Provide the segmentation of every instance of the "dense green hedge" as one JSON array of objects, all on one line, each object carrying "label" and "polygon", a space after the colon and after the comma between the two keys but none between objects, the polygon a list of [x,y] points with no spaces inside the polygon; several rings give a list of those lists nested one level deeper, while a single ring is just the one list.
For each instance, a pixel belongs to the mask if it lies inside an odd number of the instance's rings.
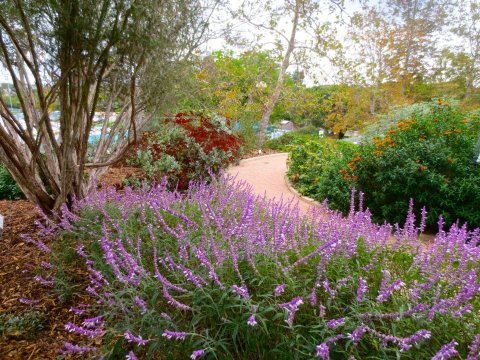
[{"label": "dense green hedge", "polygon": [[346,193],[354,187],[365,193],[365,203],[379,221],[401,222],[411,197],[415,200],[417,213],[424,205],[429,212],[428,225],[434,226],[441,214],[448,225],[458,220],[468,222],[470,226],[480,227],[480,167],[476,162],[475,146],[478,134],[478,117],[464,114],[454,107],[440,100],[430,104],[430,110],[418,112],[391,127],[387,133],[359,146],[355,153],[350,146],[340,145],[307,143],[303,146],[293,150],[289,175],[299,191],[318,200],[328,198],[332,207],[348,212],[348,199]]},{"label": "dense green hedge", "polygon": [[345,166],[353,155],[357,147],[356,145],[342,141],[327,139],[317,140],[306,141],[303,145],[295,146],[290,153],[290,163],[288,173],[289,178],[298,191],[321,202],[327,197],[331,208],[338,210],[343,210],[349,208],[351,187],[344,179],[338,168]]}]

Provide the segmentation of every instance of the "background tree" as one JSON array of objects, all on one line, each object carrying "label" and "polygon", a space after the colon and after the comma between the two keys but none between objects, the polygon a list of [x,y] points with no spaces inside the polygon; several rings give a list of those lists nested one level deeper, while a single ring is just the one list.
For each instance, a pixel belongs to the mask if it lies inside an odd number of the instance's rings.
[{"label": "background tree", "polygon": [[390,48],[390,54],[387,61],[391,80],[397,81],[400,85],[400,95],[406,95],[413,82],[422,81],[425,77],[429,67],[428,62],[436,51],[435,43],[435,37],[442,29],[447,18],[447,11],[449,7],[449,1],[425,0],[389,0],[384,3],[382,11],[386,20],[392,24],[394,30],[389,33],[391,35]]},{"label": "background tree", "polygon": [[[47,211],[54,209],[76,197],[82,197],[87,187],[92,187],[107,167],[120,160],[128,146],[136,139],[139,131],[153,116],[165,97],[171,79],[180,60],[188,56],[199,43],[207,28],[204,15],[205,7],[198,0],[178,0],[165,2],[156,0],[123,0],[113,1],[73,0],[69,1],[53,0],[23,1],[0,0],[0,62],[9,71],[24,118],[11,112],[3,94],[0,98],[0,158],[28,199]],[[86,161],[88,142],[96,111],[105,111],[99,144],[90,163]],[[60,110],[60,119],[55,123],[50,113],[52,107]],[[89,168],[88,181],[84,178]]]},{"label": "background tree", "polygon": [[459,80],[459,77],[464,79],[464,84],[465,92],[463,98],[468,99],[472,94],[475,86],[478,82],[480,77],[480,1],[476,0],[467,0],[461,2],[457,17],[454,22],[452,32],[460,38],[462,44],[456,53],[450,53],[449,59],[453,69],[458,70],[452,74]]},{"label": "background tree", "polygon": [[274,44],[275,48],[281,55],[281,63],[275,85],[268,100],[265,104],[260,121],[258,136],[258,148],[262,147],[266,134],[266,130],[275,106],[279,100],[288,69],[294,59],[297,64],[300,64],[307,69],[311,53],[317,56],[325,56],[326,52],[335,44],[329,24],[325,20],[325,14],[331,13],[342,7],[343,1],[301,0],[273,2],[269,1],[253,1],[249,0],[242,3],[241,7],[235,12],[235,16],[256,29],[260,34],[253,41],[258,44],[264,41],[265,37],[262,33],[268,34],[275,39]]}]

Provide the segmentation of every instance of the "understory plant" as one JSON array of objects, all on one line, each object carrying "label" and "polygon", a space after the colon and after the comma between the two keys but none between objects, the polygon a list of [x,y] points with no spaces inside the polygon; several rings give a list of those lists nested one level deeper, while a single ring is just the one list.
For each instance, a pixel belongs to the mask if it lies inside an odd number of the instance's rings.
[{"label": "understory plant", "polygon": [[[76,202],[71,211],[64,208],[59,225],[44,226],[41,231],[46,237],[57,231],[60,237],[51,250],[36,242],[45,251],[51,251],[54,263],[70,272],[72,279],[78,278],[80,262],[90,281],[84,291],[92,297],[91,304],[69,309],[76,314],[76,321],[64,325],[67,332],[83,335],[85,341],[75,344],[67,342],[60,351],[63,355],[81,354],[82,358],[209,359],[445,359],[457,356],[471,360],[479,358],[480,326],[479,229],[472,232],[455,224],[447,231],[440,218],[438,233],[432,243],[424,244],[419,239],[425,220],[425,210],[417,228],[414,214],[410,210],[404,227],[393,228],[389,224],[375,225],[369,212],[363,209],[363,195],[359,194],[358,207],[353,204],[347,217],[323,207],[304,215],[292,202],[279,202],[254,195],[246,185],[231,178],[219,177],[210,183],[196,182],[184,193],[168,190],[165,181],[152,189],[126,190],[120,194],[113,189],[99,190]],[[56,280],[43,277],[41,281],[51,286]]]}]

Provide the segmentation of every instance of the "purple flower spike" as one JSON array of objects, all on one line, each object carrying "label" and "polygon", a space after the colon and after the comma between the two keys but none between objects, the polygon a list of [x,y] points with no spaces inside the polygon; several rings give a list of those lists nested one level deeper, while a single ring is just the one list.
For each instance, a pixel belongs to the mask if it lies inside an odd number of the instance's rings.
[{"label": "purple flower spike", "polygon": [[245,299],[246,300],[248,300],[249,296],[248,290],[246,286],[242,286],[240,287],[236,285],[233,285],[232,288],[233,291],[239,296]]},{"label": "purple flower spike", "polygon": [[326,343],[322,343],[316,347],[316,356],[321,359],[329,359],[329,347]]},{"label": "purple flower spike", "polygon": [[170,340],[170,339],[179,340],[184,340],[188,334],[189,333],[183,332],[176,332],[168,330],[164,330],[162,336],[165,337]]},{"label": "purple flower spike", "polygon": [[129,329],[128,331],[124,333],[124,335],[125,339],[129,342],[132,342],[142,346],[147,344],[150,340],[147,340],[143,339],[141,335],[137,336],[133,335]]},{"label": "purple flower spike", "polygon": [[281,284],[276,287],[274,292],[275,296],[279,296],[285,291],[286,285],[287,284]]},{"label": "purple flower spike", "polygon": [[345,322],[345,318],[341,318],[337,319],[333,319],[328,321],[327,323],[327,327],[331,328],[335,328],[344,324]]},{"label": "purple flower spike", "polygon": [[138,359],[134,353],[133,351],[130,351],[128,355],[126,356],[126,360],[138,360]]},{"label": "purple flower spike", "polygon": [[367,281],[361,277],[359,279],[359,283],[357,291],[357,295],[356,299],[358,303],[359,302],[363,300],[365,295],[368,290]]},{"label": "purple flower spike", "polygon": [[63,349],[59,349],[59,353],[66,355],[69,354],[82,354],[90,352],[96,351],[96,347],[82,346],[76,345],[69,342],[65,342],[64,345]]},{"label": "purple flower spike", "polygon": [[256,318],[255,320],[255,315],[251,315],[248,320],[247,323],[248,325],[253,327],[253,326],[257,325]]},{"label": "purple flower spike", "polygon": [[190,357],[193,360],[195,360],[200,357],[204,355],[205,354],[205,350],[204,349],[201,349],[193,351]]},{"label": "purple flower spike", "polygon": [[279,304],[279,307],[288,311],[288,317],[286,321],[290,326],[292,326],[294,320],[295,314],[298,310],[298,307],[303,304],[303,300],[299,297],[294,297],[291,301],[287,303]]},{"label": "purple flower spike", "polygon": [[441,348],[432,359],[433,360],[444,360],[449,359],[453,357],[458,356],[458,351],[454,348],[459,344],[455,341],[451,341],[451,342],[442,346]]}]

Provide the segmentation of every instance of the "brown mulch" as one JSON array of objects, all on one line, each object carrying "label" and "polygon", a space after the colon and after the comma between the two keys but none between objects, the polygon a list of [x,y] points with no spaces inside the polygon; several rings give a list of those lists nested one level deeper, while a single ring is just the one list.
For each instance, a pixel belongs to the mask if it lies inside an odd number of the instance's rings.
[{"label": "brown mulch", "polygon": [[[49,262],[49,256],[34,245],[23,240],[20,235],[27,234],[37,240],[38,230],[34,222],[41,218],[33,204],[26,200],[10,201],[2,200],[0,204],[0,212],[5,218],[4,231],[0,244],[0,359],[55,359],[58,355],[58,351],[65,341],[73,341],[78,338],[64,330],[64,326],[68,321],[76,322],[75,315],[68,310],[74,303],[60,303],[51,286],[45,286],[34,280],[35,275],[39,272],[47,274],[53,270],[47,270],[42,266],[42,262]],[[10,328],[2,334],[2,317],[16,317],[21,318],[33,313],[38,314],[42,326],[38,328],[20,327]],[[24,304],[25,300],[39,301],[32,304]],[[44,242],[49,245],[48,241]]]},{"label": "brown mulch", "polygon": [[[69,311],[70,307],[89,301],[78,297],[68,303],[61,303],[52,286],[44,286],[33,279],[40,271],[44,276],[53,275],[53,270],[49,270],[42,266],[42,262],[49,263],[49,254],[43,252],[36,246],[22,239],[21,235],[26,234],[37,241],[38,231],[35,221],[42,219],[35,206],[27,200],[9,201],[3,199],[0,203],[0,214],[4,216],[4,231],[0,243],[0,360],[7,359],[55,359],[58,355],[58,349],[62,348],[64,341],[76,343],[80,339],[75,335],[70,334],[64,329],[64,325],[69,322],[79,323],[78,317]],[[6,318],[27,316],[33,313],[38,314],[41,319],[41,329],[34,330],[21,328],[1,330]],[[115,187],[119,189],[123,187],[123,179],[139,171],[135,168],[124,166],[109,169],[108,173],[102,178],[102,183]],[[24,304],[25,300],[34,300],[35,304]],[[47,246],[55,239],[45,241]]]}]

